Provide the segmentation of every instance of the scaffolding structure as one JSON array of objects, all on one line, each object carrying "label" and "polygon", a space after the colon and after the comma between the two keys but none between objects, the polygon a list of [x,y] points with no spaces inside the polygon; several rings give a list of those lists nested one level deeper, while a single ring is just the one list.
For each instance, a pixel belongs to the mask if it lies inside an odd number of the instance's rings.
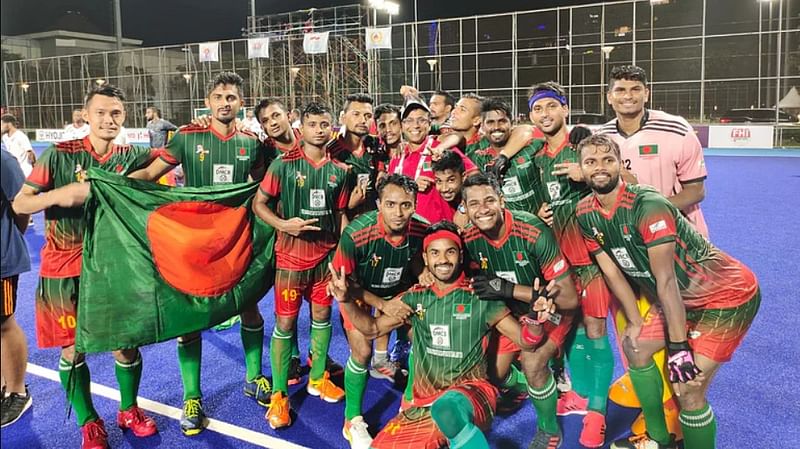
[{"label": "scaffolding structure", "polygon": [[[59,128],[70,119],[72,109],[81,107],[83,94],[96,83],[110,82],[127,91],[128,127],[144,127],[146,106],[160,106],[165,117],[177,123],[189,122],[193,109],[203,107],[207,82],[221,70],[234,70],[245,78],[245,104],[250,107],[266,96],[276,96],[293,108],[318,100],[338,109],[348,93],[369,92],[380,102],[399,102],[399,86],[415,83],[424,94],[441,88],[458,95],[470,92],[506,99],[515,113],[527,114],[527,88],[540,81],[557,80],[568,89],[572,109],[609,115],[604,95],[611,66],[636,63],[647,71],[651,89],[650,106],[704,122],[736,107],[773,107],[792,86],[800,86],[800,0],[659,0],[625,0],[594,4],[391,25],[392,49],[365,51],[365,26],[390,26],[392,18],[360,4],[247,18],[245,38],[220,42],[220,61],[199,63],[198,43],[170,46],[3,62],[8,109],[20,117],[25,128]],[[312,55],[303,53],[303,35],[309,31],[330,31],[328,53]],[[270,58],[247,59],[247,37],[270,37]]]}]

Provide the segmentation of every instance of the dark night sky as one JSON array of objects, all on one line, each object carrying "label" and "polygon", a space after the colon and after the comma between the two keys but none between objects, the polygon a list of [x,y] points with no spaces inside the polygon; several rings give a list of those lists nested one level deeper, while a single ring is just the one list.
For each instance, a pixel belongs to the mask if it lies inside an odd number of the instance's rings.
[{"label": "dark night sky", "polygon": [[[239,38],[250,8],[249,0],[121,0],[122,8],[123,37],[143,39],[145,46],[151,46],[210,40]],[[112,0],[0,0],[3,35],[11,35],[43,31],[59,28],[55,24],[74,21],[77,13],[96,29],[90,31],[113,35],[113,13]],[[562,5],[596,3],[590,0],[509,0],[480,2],[459,0],[418,0],[418,16],[420,20],[513,11],[538,9]],[[257,15],[264,15],[272,13],[295,11],[311,7],[323,7],[358,3],[357,0],[334,1],[326,0],[257,0]],[[400,17],[395,19],[395,23],[413,20],[413,0],[399,0],[401,7]]]}]

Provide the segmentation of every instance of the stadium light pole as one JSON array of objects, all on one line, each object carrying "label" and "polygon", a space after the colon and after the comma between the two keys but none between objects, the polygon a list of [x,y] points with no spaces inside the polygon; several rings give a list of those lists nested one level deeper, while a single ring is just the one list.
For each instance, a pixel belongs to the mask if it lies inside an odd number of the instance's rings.
[{"label": "stadium light pole", "polygon": [[609,61],[611,52],[616,48],[610,45],[601,47],[601,49],[603,56],[601,59],[601,79],[600,83],[601,99],[600,103],[601,105],[601,114],[605,115],[605,102],[602,93],[605,88],[605,80],[606,76],[605,71]]},{"label": "stadium light pole", "polygon": [[122,26],[121,11],[120,0],[113,0],[115,26],[116,44],[116,50],[122,50]]}]

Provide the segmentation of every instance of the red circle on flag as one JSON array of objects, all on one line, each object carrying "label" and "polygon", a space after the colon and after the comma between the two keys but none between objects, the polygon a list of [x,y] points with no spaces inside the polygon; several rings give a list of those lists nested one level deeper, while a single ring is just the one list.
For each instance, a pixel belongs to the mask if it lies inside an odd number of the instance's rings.
[{"label": "red circle on flag", "polygon": [[458,304],[456,307],[457,314],[458,313],[463,313],[465,310],[465,305],[463,304]]},{"label": "red circle on flag", "polygon": [[182,201],[161,206],[148,216],[147,235],[156,269],[167,283],[180,292],[196,296],[218,296],[231,290],[243,277],[249,266],[252,254],[252,231],[247,208],[243,207],[235,208],[215,203],[196,201]]},{"label": "red circle on flag", "polygon": [[239,150],[239,154],[241,155],[245,155],[246,153],[246,152],[245,148],[240,148]]}]

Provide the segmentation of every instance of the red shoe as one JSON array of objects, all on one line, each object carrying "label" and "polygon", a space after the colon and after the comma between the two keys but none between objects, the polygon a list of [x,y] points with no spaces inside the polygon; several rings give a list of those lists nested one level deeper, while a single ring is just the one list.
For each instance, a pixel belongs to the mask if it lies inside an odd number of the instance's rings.
[{"label": "red shoe", "polygon": [[134,405],[134,406],[124,411],[119,411],[117,415],[117,425],[123,430],[131,430],[136,437],[147,437],[156,434],[158,430],[155,421],[146,415],[144,413],[138,406]]},{"label": "red shoe", "polygon": [[557,416],[580,415],[586,415],[587,413],[588,399],[582,397],[572,390],[563,393],[558,399],[557,408]]},{"label": "red shoe", "polygon": [[583,428],[579,440],[580,444],[588,448],[598,448],[602,447],[605,441],[605,433],[606,429],[605,416],[598,412],[594,411],[589,411],[583,419]]},{"label": "red shoe", "polygon": [[108,436],[104,426],[104,423],[102,419],[98,419],[94,421],[88,422],[81,427],[82,438],[81,449],[107,449],[108,447],[107,438]]}]

